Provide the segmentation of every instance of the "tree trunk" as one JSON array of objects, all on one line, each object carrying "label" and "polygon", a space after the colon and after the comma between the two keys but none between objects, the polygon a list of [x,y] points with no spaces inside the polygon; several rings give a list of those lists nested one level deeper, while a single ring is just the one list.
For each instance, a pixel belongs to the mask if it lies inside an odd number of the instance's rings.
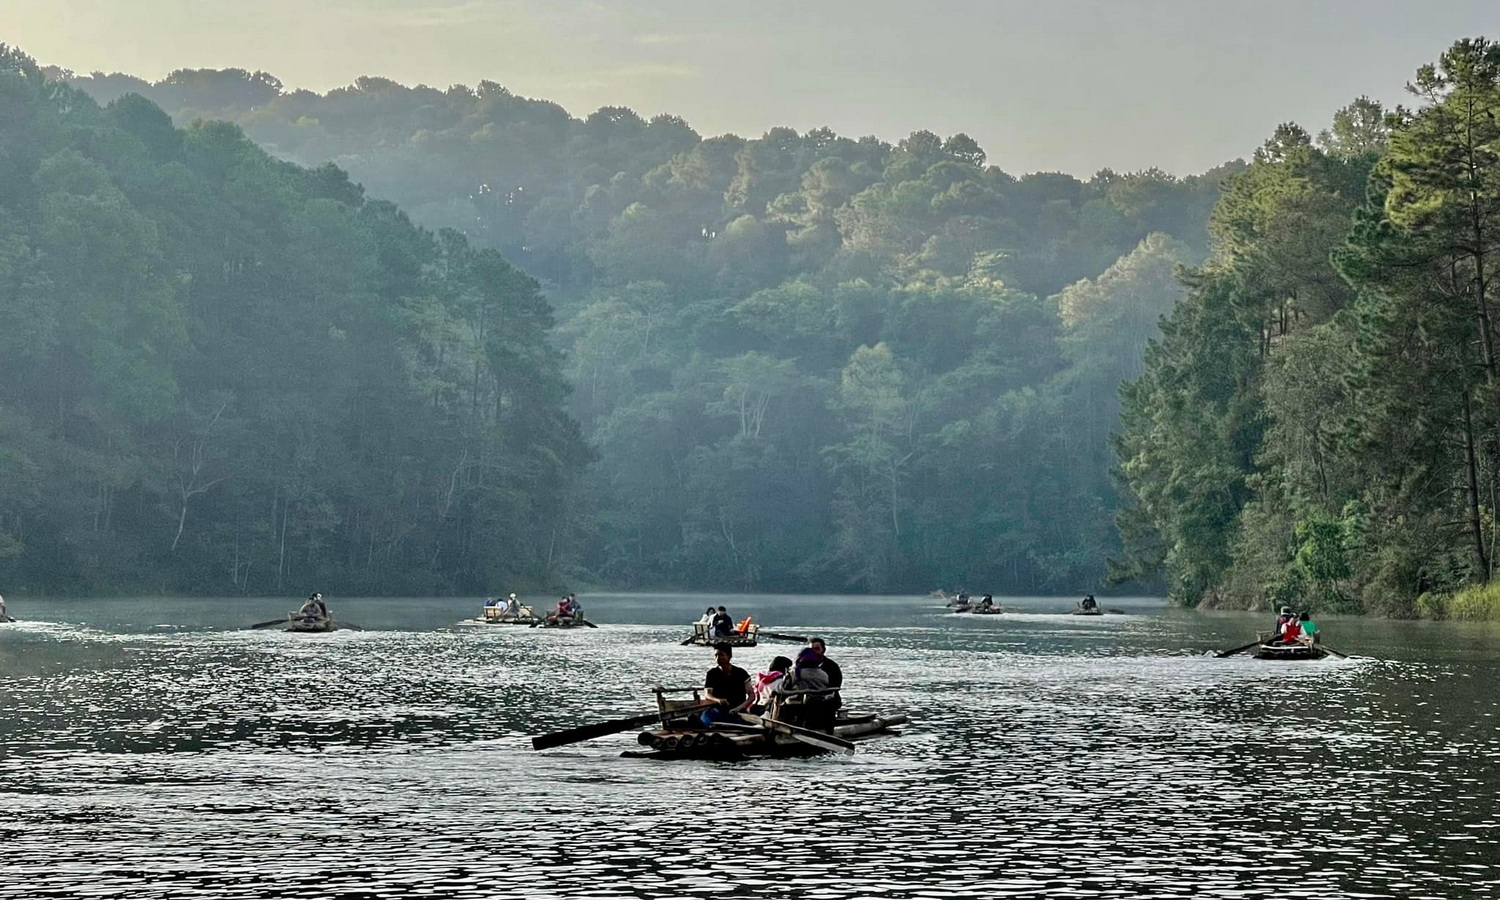
[{"label": "tree trunk", "polygon": [[1490,564],[1483,533],[1477,472],[1477,463],[1470,400],[1466,387],[1463,400],[1467,487],[1469,522],[1480,570],[1486,583],[1490,580]]}]

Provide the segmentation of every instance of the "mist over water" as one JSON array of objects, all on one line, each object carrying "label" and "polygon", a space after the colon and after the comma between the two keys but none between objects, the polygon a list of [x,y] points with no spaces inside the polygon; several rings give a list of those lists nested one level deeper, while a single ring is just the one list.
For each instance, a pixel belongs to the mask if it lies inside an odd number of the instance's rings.
[{"label": "mist over water", "polygon": [[[1332,620],[1325,624],[1333,647],[1382,658],[1294,665],[1204,658],[1204,650],[1241,643],[1257,619],[1197,616],[1143,601],[1104,601],[1131,614],[1087,619],[1063,615],[1070,600],[1008,599],[1024,613],[989,617],[952,615],[924,599],[619,595],[583,597],[600,630],[444,629],[476,610],[470,601],[332,600],[335,615],[372,630],[315,636],[231,629],[275,616],[275,601],[128,601],[12,604],[28,620],[0,630],[0,753],[7,776],[0,794],[1,897],[681,896],[856,897],[986,896],[1470,897],[1496,886],[1492,798],[1500,783],[1492,681],[1500,667],[1500,641],[1487,629]],[[824,635],[846,673],[850,708],[908,712],[907,734],[862,743],[855,757],[721,763],[621,759],[635,745],[630,732],[540,754],[529,750],[528,736],[646,710],[653,684],[696,684],[710,663],[706,649],[678,646],[689,620],[711,601],[781,632]],[[790,645],[765,642],[735,660],[756,669]]]}]

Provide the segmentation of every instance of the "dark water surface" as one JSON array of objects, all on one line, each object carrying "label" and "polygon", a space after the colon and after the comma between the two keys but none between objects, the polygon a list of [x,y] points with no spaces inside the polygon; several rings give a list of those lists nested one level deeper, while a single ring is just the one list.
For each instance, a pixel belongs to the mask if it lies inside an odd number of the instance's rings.
[{"label": "dark water surface", "polygon": [[[1203,651],[1245,643],[1259,619],[1169,611],[1153,600],[1104,600],[1130,614],[1086,619],[1061,614],[1072,600],[1008,599],[1020,615],[954,616],[924,599],[612,595],[582,597],[599,630],[452,629],[477,610],[474,600],[332,600],[335,614],[368,630],[318,635],[236,630],[294,605],[261,600],[11,602],[11,612],[26,620],[0,629],[0,898],[665,897],[965,898],[970,897],[1499,897],[1500,633],[1491,627],[1331,620],[1324,625],[1332,647],[1371,658],[1302,664],[1204,658]],[[632,733],[535,754],[527,736],[648,710],[651,685],[697,683],[711,662],[705,649],[678,646],[689,622],[711,601],[781,632],[824,635],[846,674],[847,706],[909,713],[908,733],[863,744],[855,757],[712,764],[621,759]],[[767,642],[736,657],[749,669],[794,646]]]}]

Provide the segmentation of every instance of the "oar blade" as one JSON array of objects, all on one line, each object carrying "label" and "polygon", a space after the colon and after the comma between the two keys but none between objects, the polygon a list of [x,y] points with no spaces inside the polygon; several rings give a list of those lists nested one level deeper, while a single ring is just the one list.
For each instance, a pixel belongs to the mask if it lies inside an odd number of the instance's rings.
[{"label": "oar blade", "polygon": [[274,625],[283,625],[287,623],[288,619],[284,617],[277,619],[251,625],[248,629],[260,629],[270,627]]},{"label": "oar blade", "polygon": [[1256,646],[1261,642],[1256,640],[1239,647],[1234,648],[1230,650],[1220,652],[1215,654],[1215,658],[1227,658]]},{"label": "oar blade", "polygon": [[532,738],[533,750],[543,750],[604,736],[632,728],[650,724],[658,718],[657,714],[652,713],[588,725],[543,735]]},{"label": "oar blade", "polygon": [[837,736],[792,725],[763,715],[760,720],[763,724],[806,744],[831,752],[843,755],[852,755],[856,752],[854,743]]},{"label": "oar blade", "polygon": [[[538,736],[532,739],[533,750],[543,750],[604,736],[632,728],[641,727],[657,722],[661,715],[655,712],[642,715],[608,721]],[[699,703],[666,712],[667,719],[691,715],[716,704],[712,701],[704,701]]]}]

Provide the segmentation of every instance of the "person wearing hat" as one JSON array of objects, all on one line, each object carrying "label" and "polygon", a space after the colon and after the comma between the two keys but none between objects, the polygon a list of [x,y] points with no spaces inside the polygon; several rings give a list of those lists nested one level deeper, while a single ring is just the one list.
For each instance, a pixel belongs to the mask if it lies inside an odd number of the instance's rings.
[{"label": "person wearing hat", "polygon": [[717,643],[715,647],[715,666],[706,673],[705,680],[706,698],[716,704],[701,715],[701,721],[707,727],[718,721],[733,720],[736,714],[746,708],[752,698],[753,687],[749,673],[732,663],[732,647],[726,643]]},{"label": "person wearing hat", "polygon": [[519,601],[516,593],[513,592],[508,595],[505,607],[505,612],[510,615],[519,615],[520,609]]},{"label": "person wearing hat", "polygon": [[822,653],[814,647],[807,647],[800,652],[780,689],[784,691],[812,691],[825,690],[830,687],[830,676],[822,667],[823,659]]},{"label": "person wearing hat", "polygon": [[822,668],[824,660],[822,653],[814,647],[806,647],[798,654],[794,666],[776,689],[785,696],[786,703],[780,708],[780,715],[788,717],[792,724],[800,724],[806,727],[824,730],[831,730],[838,706],[832,699],[838,695],[811,693],[799,696],[799,692],[825,692],[831,687],[829,674]]}]

